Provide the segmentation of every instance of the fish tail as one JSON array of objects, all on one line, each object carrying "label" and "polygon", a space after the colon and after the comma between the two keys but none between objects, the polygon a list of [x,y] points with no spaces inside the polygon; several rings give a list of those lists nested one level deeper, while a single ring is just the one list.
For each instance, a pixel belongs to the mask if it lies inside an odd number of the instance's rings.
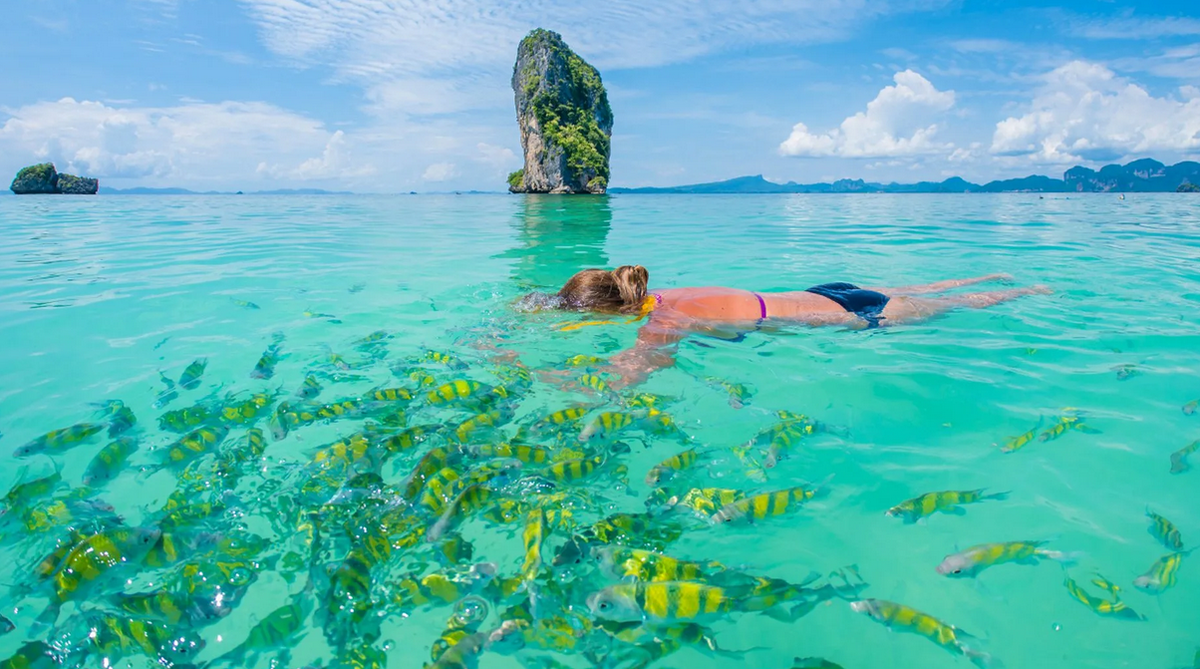
[{"label": "fish tail", "polygon": [[836,474],[830,474],[813,488],[813,498],[817,499],[825,497],[829,492],[829,485]]},{"label": "fish tail", "polygon": [[52,600],[45,610],[38,616],[30,627],[30,634],[36,636],[49,631],[57,621],[60,613],[61,603],[57,601]]},{"label": "fish tail", "polygon": [[980,492],[980,500],[1007,500],[1012,492],[1010,491],[1005,491],[988,494],[983,494],[986,489],[981,489],[976,492]]},{"label": "fish tail", "polygon": [[1034,552],[1038,556],[1053,560],[1059,563],[1065,569],[1068,567],[1076,566],[1081,559],[1086,555],[1082,552],[1065,552],[1039,549]]},{"label": "fish tail", "polygon": [[971,648],[960,644],[960,647],[963,653],[973,664],[981,669],[1004,669],[1003,663],[989,653]]}]

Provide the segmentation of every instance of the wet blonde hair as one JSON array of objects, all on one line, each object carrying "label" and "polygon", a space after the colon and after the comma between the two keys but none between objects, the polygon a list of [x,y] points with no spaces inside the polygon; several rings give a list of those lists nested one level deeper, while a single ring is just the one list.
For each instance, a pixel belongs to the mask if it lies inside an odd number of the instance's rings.
[{"label": "wet blonde hair", "polygon": [[566,308],[612,313],[639,313],[647,296],[648,271],[641,265],[630,266],[626,265],[613,270],[591,269],[581,271],[571,277],[557,294]]}]

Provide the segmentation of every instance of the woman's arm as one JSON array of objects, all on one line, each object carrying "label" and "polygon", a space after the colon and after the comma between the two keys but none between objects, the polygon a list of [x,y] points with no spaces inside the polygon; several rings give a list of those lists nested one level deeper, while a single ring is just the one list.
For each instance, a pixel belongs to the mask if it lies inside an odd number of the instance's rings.
[{"label": "woman's arm", "polygon": [[639,329],[636,344],[632,347],[610,358],[609,365],[601,370],[617,377],[610,382],[610,387],[619,388],[642,383],[653,371],[674,365],[678,342],[685,336],[682,324],[666,317],[652,315],[649,321]]}]

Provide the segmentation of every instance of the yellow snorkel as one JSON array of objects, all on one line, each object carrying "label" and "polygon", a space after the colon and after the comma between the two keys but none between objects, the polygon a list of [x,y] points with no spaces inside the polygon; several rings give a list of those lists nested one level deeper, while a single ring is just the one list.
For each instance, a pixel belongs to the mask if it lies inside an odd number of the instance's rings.
[{"label": "yellow snorkel", "polygon": [[573,323],[562,323],[556,326],[556,329],[560,331],[569,331],[591,326],[623,324],[630,324],[641,320],[645,318],[654,310],[658,303],[658,298],[653,295],[649,295],[643,301],[639,309],[639,313],[635,316],[626,321],[604,320],[596,320]]}]

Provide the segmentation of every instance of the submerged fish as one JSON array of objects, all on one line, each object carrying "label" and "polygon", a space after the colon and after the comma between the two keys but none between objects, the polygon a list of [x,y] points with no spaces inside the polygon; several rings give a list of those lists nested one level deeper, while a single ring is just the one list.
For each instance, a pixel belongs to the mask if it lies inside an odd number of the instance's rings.
[{"label": "submerged fish", "polygon": [[760,494],[725,505],[711,518],[711,523],[716,525],[742,521],[753,523],[771,517],[775,517],[798,509],[823,492],[824,484],[814,487],[801,486],[778,491]]},{"label": "submerged fish", "polygon": [[1190,551],[1172,553],[1162,557],[1144,574],[1135,579],[1134,584],[1138,589],[1154,594],[1158,594],[1176,585],[1178,572],[1184,557],[1190,554]]},{"label": "submerged fish", "polygon": [[1040,428],[1040,423],[1028,431],[1018,436],[1009,438],[1003,447],[1001,447],[1001,451],[1005,453],[1011,453],[1023,448],[1034,440]]},{"label": "submerged fish", "polygon": [[593,615],[604,620],[620,622],[647,621],[657,623],[685,622],[716,619],[737,611],[738,601],[721,588],[693,582],[638,582],[638,583],[610,586],[588,597],[587,604]]},{"label": "submerged fish", "polygon": [[235,298],[230,299],[236,306],[247,309],[254,310],[259,310],[260,308],[258,305],[252,302]]},{"label": "submerged fish", "polygon": [[986,488],[969,491],[946,491],[927,493],[901,503],[886,511],[886,516],[903,518],[906,524],[912,524],[937,512],[960,516],[966,513],[962,505],[982,502],[988,500],[1004,500],[1008,498],[1009,492],[985,494]]},{"label": "submerged fish", "polygon": [[179,382],[179,386],[186,390],[193,390],[199,387],[201,379],[205,371],[207,364],[207,358],[201,358],[194,361],[185,369],[180,378]]},{"label": "submerged fish", "polygon": [[1180,532],[1176,526],[1170,521],[1164,517],[1147,510],[1145,515],[1152,520],[1148,532],[1168,549],[1177,550],[1183,549],[1183,544]]},{"label": "submerged fish", "polygon": [[1182,412],[1186,415],[1192,415],[1196,413],[1198,408],[1200,408],[1200,399],[1196,399],[1188,402],[1182,406]]},{"label": "submerged fish", "polygon": [[1000,666],[990,655],[978,649],[975,638],[952,625],[943,622],[929,615],[907,606],[883,600],[873,599],[865,599],[850,603],[855,612],[864,613],[892,630],[914,633],[926,638],[953,654],[964,656],[974,664],[982,669]]},{"label": "submerged fish", "polygon": [[270,379],[274,376],[275,368],[282,356],[282,348],[281,344],[277,342],[268,346],[256,363],[254,368],[250,374],[251,378],[260,379]]},{"label": "submerged fish", "polygon": [[1185,472],[1190,469],[1190,465],[1187,460],[1188,456],[1200,449],[1200,440],[1197,440],[1177,451],[1173,453],[1170,458],[1171,462],[1171,474],[1177,474]]},{"label": "submerged fish", "polygon": [[1130,608],[1119,599],[1115,597],[1111,600],[1106,600],[1092,596],[1068,576],[1064,581],[1064,585],[1071,596],[1086,606],[1095,613],[1103,617],[1110,617],[1128,620],[1142,621],[1146,618]]},{"label": "submerged fish", "polygon": [[990,567],[1011,562],[1026,565],[1036,565],[1041,557],[1066,563],[1074,560],[1076,556],[1056,551],[1051,551],[1041,548],[1046,542],[1017,541],[977,545],[957,553],[946,556],[936,569],[939,574],[953,578],[962,577],[974,578],[984,570]]},{"label": "submerged fish", "polygon": [[308,374],[303,383],[296,393],[296,397],[303,400],[311,400],[318,396],[323,389],[318,378],[311,374]]},{"label": "submerged fish", "polygon": [[78,446],[91,437],[104,430],[106,426],[101,423],[79,423],[68,427],[52,431],[36,438],[13,451],[13,457],[22,458],[40,454],[59,454]]},{"label": "submerged fish", "polygon": [[694,465],[699,459],[697,448],[692,448],[672,456],[651,468],[645,479],[646,485],[655,485],[675,474]]},{"label": "submerged fish", "polygon": [[122,437],[104,446],[89,463],[86,468],[82,481],[85,486],[92,488],[100,487],[106,484],[118,475],[127,466],[129,457],[138,450],[139,446],[137,440],[130,437]]}]

